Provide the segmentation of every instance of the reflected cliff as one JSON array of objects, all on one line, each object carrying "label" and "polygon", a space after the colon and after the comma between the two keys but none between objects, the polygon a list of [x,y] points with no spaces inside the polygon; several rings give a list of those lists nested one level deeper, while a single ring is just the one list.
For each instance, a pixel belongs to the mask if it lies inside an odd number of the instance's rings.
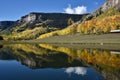
[{"label": "reflected cliff", "polygon": [[60,68],[64,67],[62,68],[73,66],[71,67],[78,66],[86,66],[86,64],[82,61],[76,59],[72,60],[72,57],[65,53],[57,52],[59,51],[54,51],[44,48],[43,48],[40,46],[36,44],[35,45],[33,44],[12,44],[8,45],[4,45],[2,49],[0,49],[0,60],[15,60],[19,61],[22,65],[25,65],[31,68]]},{"label": "reflected cliff", "polygon": [[5,45],[0,48],[0,60],[16,60],[22,64],[33,69],[46,68],[65,68],[65,73],[71,74],[73,73],[79,75],[86,75],[87,71],[85,67],[91,67],[101,74],[106,80],[119,80],[120,78],[119,73],[120,75],[120,51],[118,50],[113,50],[97,49],[84,48],[80,49],[76,49],[63,47],[53,46],[45,44],[8,44],[10,45]]}]

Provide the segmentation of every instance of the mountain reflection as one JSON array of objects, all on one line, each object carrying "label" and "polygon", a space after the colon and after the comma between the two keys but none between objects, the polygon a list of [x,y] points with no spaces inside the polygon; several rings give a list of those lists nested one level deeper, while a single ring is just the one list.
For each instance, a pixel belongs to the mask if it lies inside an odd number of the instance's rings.
[{"label": "mountain reflection", "polygon": [[35,68],[33,69],[38,68],[60,68],[64,67],[62,68],[73,66],[86,66],[86,64],[85,64],[81,61],[76,59],[72,60],[72,57],[66,54],[67,53],[63,53],[55,51],[53,51],[45,48],[39,47],[41,46],[34,44],[36,45],[26,44],[11,44],[9,45],[4,45],[4,46],[0,51],[0,59],[3,60],[16,60],[20,62],[21,62],[22,65],[25,65],[31,68]]},{"label": "mountain reflection", "polygon": [[1,48],[4,46],[0,45],[0,49]]},{"label": "mountain reflection", "polygon": [[[46,68],[63,68],[67,69],[64,71],[69,74],[73,74],[72,73],[79,75],[86,75],[87,71],[85,67],[89,67],[88,66],[93,68],[103,76],[107,80],[119,80],[120,78],[119,73],[120,75],[120,56],[119,51],[115,51],[100,49],[78,49],[74,49],[62,47],[53,46],[45,44],[10,44],[8,45],[3,45],[0,49],[0,60],[16,60],[20,62],[21,64],[33,69]],[[75,67],[78,66],[80,67]]]},{"label": "mountain reflection", "polygon": [[87,71],[87,69],[83,67],[68,67],[65,71],[66,73],[71,74],[73,73],[79,75],[86,75]]}]

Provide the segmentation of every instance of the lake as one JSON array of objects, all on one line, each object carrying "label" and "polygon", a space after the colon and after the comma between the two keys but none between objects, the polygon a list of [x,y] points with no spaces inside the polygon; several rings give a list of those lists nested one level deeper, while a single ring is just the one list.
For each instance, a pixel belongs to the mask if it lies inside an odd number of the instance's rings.
[{"label": "lake", "polygon": [[[114,48],[116,49],[108,48],[99,48],[95,47],[89,48],[88,46],[80,47],[74,48],[76,47],[64,47],[47,44],[6,44],[4,45],[0,45],[0,80],[120,80],[120,49]],[[70,46],[72,45],[67,45]]]}]

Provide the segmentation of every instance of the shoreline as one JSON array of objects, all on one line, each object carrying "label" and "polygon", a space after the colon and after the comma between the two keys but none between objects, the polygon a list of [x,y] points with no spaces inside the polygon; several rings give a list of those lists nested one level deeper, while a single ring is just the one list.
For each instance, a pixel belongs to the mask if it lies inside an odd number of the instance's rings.
[{"label": "shoreline", "polygon": [[83,44],[83,45],[87,44],[91,44],[102,45],[111,44],[120,45],[120,33],[113,33],[115,34],[111,33],[107,34],[95,35],[94,34],[88,35],[83,35],[78,33],[76,34],[67,35],[59,36],[55,36],[43,39],[28,40],[15,40],[17,41],[12,40],[6,41],[7,40],[2,40],[1,39],[0,44],[13,44],[17,43],[15,44],[20,43],[28,43],[31,44],[29,43],[34,44],[32,43],[41,44]]}]

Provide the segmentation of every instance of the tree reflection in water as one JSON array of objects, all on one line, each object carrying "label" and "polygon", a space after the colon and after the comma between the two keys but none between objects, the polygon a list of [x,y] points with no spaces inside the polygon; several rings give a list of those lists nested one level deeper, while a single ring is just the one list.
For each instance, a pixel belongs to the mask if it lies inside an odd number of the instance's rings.
[{"label": "tree reflection in water", "polygon": [[[82,49],[76,50],[78,49],[73,49],[62,47],[53,46],[45,44],[11,44],[9,45],[3,45],[5,46],[0,49],[0,59],[2,60],[6,59],[7,60],[12,59],[16,59],[16,60],[21,62],[22,64],[34,69],[39,68],[66,68],[65,72],[69,74],[73,74],[72,73],[79,75],[86,75],[87,71],[84,67],[89,66],[93,68],[97,71],[102,75],[103,75],[106,80],[110,78],[112,80],[112,79],[119,80],[120,78],[119,76],[120,72],[120,55],[118,50],[116,55],[116,51],[107,50],[97,49]],[[80,66],[81,67],[76,67],[76,66]]]}]

